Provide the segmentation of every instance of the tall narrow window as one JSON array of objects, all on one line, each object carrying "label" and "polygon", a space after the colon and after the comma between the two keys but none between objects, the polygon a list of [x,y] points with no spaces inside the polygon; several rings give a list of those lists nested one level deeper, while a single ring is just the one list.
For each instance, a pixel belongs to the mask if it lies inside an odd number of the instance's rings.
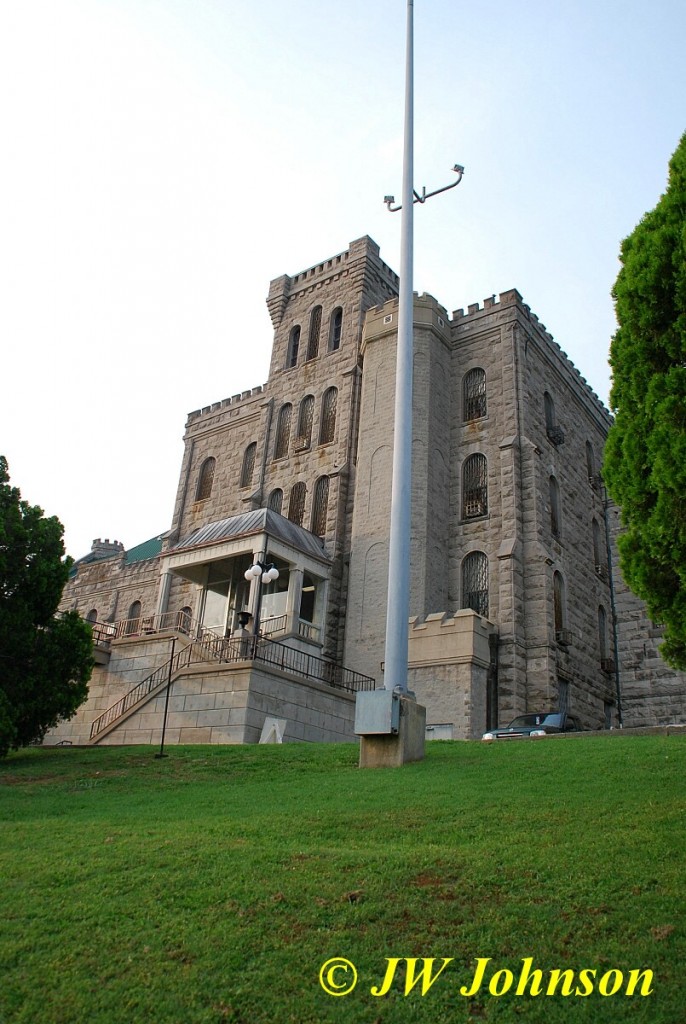
[{"label": "tall narrow window", "polygon": [[286,403],[280,410],[278,419],[274,455],[275,460],[287,456],[289,447],[292,411],[292,404]]},{"label": "tall narrow window", "polygon": [[592,521],[593,551],[593,555],[596,574],[602,575],[604,568],[601,539],[601,532],[600,527],[595,517]]},{"label": "tall narrow window", "polygon": [[302,526],[304,515],[306,492],[306,486],[304,482],[296,482],[290,490],[289,502],[288,519],[297,525]]},{"label": "tall narrow window", "polygon": [[595,465],[595,458],[593,446],[590,441],[586,441],[585,447],[586,449],[586,462],[589,481],[592,481],[596,474]]},{"label": "tall narrow window", "polygon": [[563,578],[559,572],[555,571],[553,577],[554,618],[554,626],[558,642],[565,631],[565,595]]},{"label": "tall narrow window", "polygon": [[342,331],[343,311],[339,306],[333,312],[331,316],[330,324],[329,347],[330,351],[335,351],[339,349],[341,342]]},{"label": "tall narrow window", "polygon": [[465,375],[463,383],[463,420],[468,421],[486,416],[487,407],[486,386],[486,378],[485,371],[480,368],[474,368]]},{"label": "tall narrow window", "polygon": [[203,463],[200,470],[196,494],[196,501],[201,501],[210,497],[212,490],[216,461],[213,457],[209,457]]},{"label": "tall narrow window", "polygon": [[308,394],[300,403],[295,444],[296,451],[309,449],[311,442],[314,407],[314,396]]},{"label": "tall narrow window", "polygon": [[300,341],[301,329],[299,325],[295,325],[292,329],[290,333],[287,354],[286,367],[289,368],[295,367],[297,363]]},{"label": "tall narrow window", "polygon": [[323,476],[317,480],[315,487],[314,496],[312,518],[312,533],[322,538],[326,532],[327,514],[328,510],[329,480],[329,476]]},{"label": "tall narrow window", "polygon": [[466,459],[463,468],[463,519],[475,518],[484,515],[488,512],[487,461],[483,454],[473,454]]},{"label": "tall narrow window", "polygon": [[332,442],[335,436],[337,401],[337,388],[331,387],[325,392],[322,400],[320,432],[319,443],[324,444]]},{"label": "tall narrow window", "polygon": [[550,475],[549,482],[549,497],[550,517],[551,531],[552,535],[555,539],[559,539],[561,535],[560,502],[559,486],[555,477]]},{"label": "tall narrow window", "polygon": [[314,359],[318,355],[322,315],[322,306],[316,306],[311,313],[308,341],[307,356],[307,361]]},{"label": "tall narrow window", "polygon": [[598,607],[598,628],[600,655],[602,661],[608,658],[607,641],[607,616],[604,608],[602,605]]},{"label": "tall narrow window", "polygon": [[488,561],[487,556],[482,552],[476,551],[467,555],[462,564],[462,608],[470,608],[482,616],[487,617],[489,609],[489,594]]},{"label": "tall narrow window", "polygon": [[128,618],[125,629],[125,632],[128,636],[139,631],[139,623],[141,612],[141,602],[137,600],[131,604],[129,609]]},{"label": "tall narrow window", "polygon": [[252,442],[245,450],[241,475],[240,482],[240,487],[247,487],[251,485],[254,471],[257,446],[257,442]]},{"label": "tall narrow window", "polygon": [[275,488],[270,494],[268,499],[267,508],[272,511],[281,515],[283,499],[283,491],[279,488]]},{"label": "tall narrow window", "polygon": [[544,394],[544,407],[546,434],[551,443],[558,446],[564,443],[565,436],[563,430],[556,422],[556,417],[554,403],[551,394],[547,390]]}]

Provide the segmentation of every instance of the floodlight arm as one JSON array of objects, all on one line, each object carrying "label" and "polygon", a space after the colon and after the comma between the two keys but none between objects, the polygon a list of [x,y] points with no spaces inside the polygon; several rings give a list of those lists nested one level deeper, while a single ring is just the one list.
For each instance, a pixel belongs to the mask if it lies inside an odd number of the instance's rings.
[{"label": "floodlight arm", "polygon": [[[464,167],[457,164],[452,169],[458,176],[454,182],[428,193],[426,191],[426,187],[422,187],[421,195],[413,188],[413,204],[419,203],[423,204],[427,199],[451,189],[455,187],[461,182],[464,171]],[[385,196],[384,200],[389,212],[399,212],[402,208],[402,204],[398,205],[393,205],[395,202],[395,196]]]}]

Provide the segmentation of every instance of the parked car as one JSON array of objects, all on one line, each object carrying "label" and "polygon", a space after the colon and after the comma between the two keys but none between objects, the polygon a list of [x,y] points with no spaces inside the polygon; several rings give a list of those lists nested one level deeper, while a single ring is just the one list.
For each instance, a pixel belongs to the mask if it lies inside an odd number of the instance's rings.
[{"label": "parked car", "polygon": [[581,726],[576,718],[568,714],[556,712],[557,713],[534,713],[517,716],[508,726],[485,732],[481,740],[488,741],[507,739],[537,738],[550,734],[555,734],[581,731]]}]

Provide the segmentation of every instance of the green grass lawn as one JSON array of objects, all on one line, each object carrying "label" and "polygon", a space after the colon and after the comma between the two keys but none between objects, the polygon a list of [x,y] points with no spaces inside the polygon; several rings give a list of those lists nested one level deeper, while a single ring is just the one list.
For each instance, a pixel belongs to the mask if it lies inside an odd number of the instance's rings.
[{"label": "green grass lawn", "polygon": [[[675,1024],[686,1022],[684,852],[686,816],[686,736],[601,737],[506,744],[429,743],[425,761],[399,769],[360,771],[354,744],[169,748],[169,758],[156,760],[152,748],[30,749],[0,761],[0,870],[3,926],[0,932],[0,1023],[47,1024],[207,1024],[226,1021],[244,1024],[402,1024],[416,1022],[618,1021]],[[653,994],[577,996],[514,994],[525,957],[544,973],[544,992],[552,969],[597,970],[596,980],[609,971],[653,970]],[[389,957],[410,958],[453,958],[423,997],[420,982],[406,995],[400,972],[386,995],[375,998]],[[328,996],[319,985],[320,966],[333,957],[346,957],[357,969],[357,986],[348,996]],[[516,978],[512,990],[498,998],[487,991],[492,972],[510,969]],[[489,958],[485,987],[467,997],[477,958]],[[341,971],[330,976],[339,984],[353,977]]]}]

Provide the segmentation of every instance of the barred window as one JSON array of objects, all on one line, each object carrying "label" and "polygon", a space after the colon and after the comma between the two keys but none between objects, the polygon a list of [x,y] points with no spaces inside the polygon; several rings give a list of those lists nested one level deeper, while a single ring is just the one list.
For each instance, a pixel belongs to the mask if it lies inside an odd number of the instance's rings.
[{"label": "barred window", "polygon": [[343,313],[342,308],[339,307],[332,312],[330,323],[329,350],[334,351],[339,349],[341,341]]},{"label": "barred window", "polygon": [[272,511],[278,514],[281,514],[283,501],[283,491],[279,488],[275,488],[270,494],[268,499],[267,508]]},{"label": "barred window", "polygon": [[306,495],[306,486],[304,482],[296,482],[290,490],[289,502],[288,519],[297,525],[302,526],[304,514]]},{"label": "barred window", "polygon": [[549,482],[549,497],[550,517],[551,533],[554,538],[559,539],[561,535],[560,502],[559,486],[555,477],[550,475]]},{"label": "barred window", "polygon": [[209,457],[203,463],[200,470],[196,494],[196,501],[204,500],[210,497],[213,485],[216,461],[213,457]]},{"label": "barred window", "polygon": [[296,449],[302,449],[309,448],[311,442],[314,408],[314,396],[308,394],[301,402],[299,410],[297,429],[297,434],[295,444]]},{"label": "barred window", "polygon": [[300,340],[301,330],[300,326],[296,325],[292,329],[290,334],[287,354],[286,367],[289,368],[295,367],[297,363]]},{"label": "barred window", "polygon": [[554,616],[554,626],[556,633],[565,629],[565,595],[564,580],[559,572],[555,571],[553,578]]},{"label": "barred window", "polygon": [[326,532],[326,527],[328,507],[329,485],[329,476],[323,476],[317,480],[315,487],[312,517],[312,533],[322,538]]},{"label": "barred window", "polygon": [[486,381],[485,371],[480,368],[474,368],[465,375],[463,383],[463,419],[467,421],[479,418],[485,417],[487,412]]},{"label": "barred window", "polygon": [[247,487],[251,485],[254,471],[257,446],[257,442],[252,442],[247,447],[245,451],[240,481],[240,487]]},{"label": "barred window", "polygon": [[322,315],[322,306],[316,306],[311,313],[309,332],[307,355],[307,361],[314,359],[318,355]]},{"label": "barred window", "polygon": [[289,403],[283,405],[279,413],[274,453],[274,459],[285,457],[288,453],[290,439],[290,435],[292,411],[292,405]]},{"label": "barred window", "polygon": [[487,463],[486,457],[482,454],[473,454],[466,459],[463,468],[463,508],[462,513],[464,519],[475,518],[486,514],[488,510]]},{"label": "barred window", "polygon": [[331,387],[325,392],[322,400],[320,433],[319,442],[321,444],[332,442],[335,436],[337,397],[337,388]]},{"label": "barred window", "polygon": [[489,610],[489,594],[488,561],[486,554],[482,552],[476,551],[467,555],[462,564],[462,608],[470,608],[482,616],[487,617]]}]

